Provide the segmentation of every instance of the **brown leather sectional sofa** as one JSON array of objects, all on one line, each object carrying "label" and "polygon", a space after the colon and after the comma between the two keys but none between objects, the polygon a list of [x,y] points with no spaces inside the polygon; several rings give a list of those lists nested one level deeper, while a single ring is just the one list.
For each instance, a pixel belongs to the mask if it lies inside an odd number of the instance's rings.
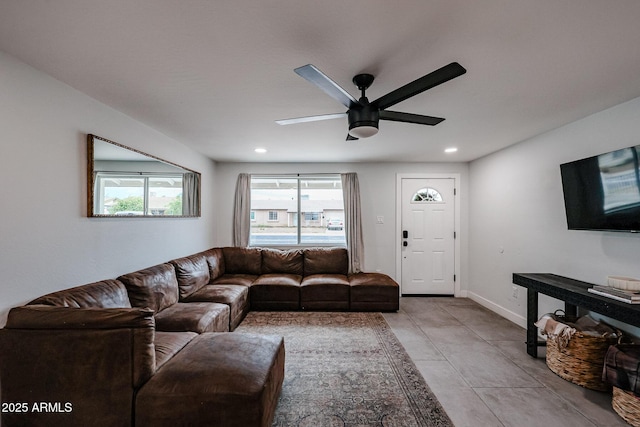
[{"label": "brown leather sectional sofa", "polygon": [[347,250],[340,248],[314,248],[285,251],[270,249],[224,247],[213,249],[110,279],[48,294],[10,311],[6,327],[0,330],[0,375],[3,426],[55,425],[78,426],[271,426],[284,377],[285,350],[283,337],[231,333],[250,310],[325,310],[396,311],[399,307],[399,286],[390,277],[379,273],[348,274]]}]

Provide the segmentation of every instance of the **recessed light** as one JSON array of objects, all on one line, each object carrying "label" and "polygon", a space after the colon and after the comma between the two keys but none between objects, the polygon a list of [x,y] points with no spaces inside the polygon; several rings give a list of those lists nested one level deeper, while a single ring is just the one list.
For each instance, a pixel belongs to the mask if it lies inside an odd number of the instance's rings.
[{"label": "recessed light", "polygon": [[268,151],[264,148],[257,148],[254,150],[257,154],[258,153],[262,154],[267,152]]},{"label": "recessed light", "polygon": [[458,149],[454,147],[450,147],[452,148],[448,148],[444,150],[446,154],[447,153],[453,153],[458,151]]}]

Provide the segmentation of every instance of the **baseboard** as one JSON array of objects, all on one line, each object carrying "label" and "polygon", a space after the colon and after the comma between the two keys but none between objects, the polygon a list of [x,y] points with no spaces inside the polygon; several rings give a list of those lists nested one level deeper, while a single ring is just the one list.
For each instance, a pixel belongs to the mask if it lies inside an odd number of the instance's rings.
[{"label": "baseboard", "polygon": [[476,302],[490,310],[511,321],[521,327],[526,329],[527,323],[526,318],[495,303],[481,296],[470,291],[467,291],[467,297],[472,300]]}]

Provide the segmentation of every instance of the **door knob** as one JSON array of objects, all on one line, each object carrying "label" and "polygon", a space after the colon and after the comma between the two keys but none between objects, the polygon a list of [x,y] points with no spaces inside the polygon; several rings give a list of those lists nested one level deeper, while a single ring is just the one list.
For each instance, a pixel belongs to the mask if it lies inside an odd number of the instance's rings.
[{"label": "door knob", "polygon": [[407,241],[403,241],[403,245],[404,247],[408,246],[408,242]]},{"label": "door knob", "polygon": [[408,232],[407,230],[403,230],[402,235],[403,233],[403,237],[404,239],[408,238]]}]

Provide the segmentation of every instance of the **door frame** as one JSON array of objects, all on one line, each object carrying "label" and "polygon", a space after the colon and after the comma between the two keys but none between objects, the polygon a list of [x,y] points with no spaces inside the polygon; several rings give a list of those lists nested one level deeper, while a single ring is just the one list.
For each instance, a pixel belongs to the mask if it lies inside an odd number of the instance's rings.
[{"label": "door frame", "polygon": [[396,173],[396,240],[396,272],[397,280],[400,286],[400,293],[402,296],[402,241],[401,237],[402,229],[402,179],[453,179],[455,191],[454,200],[454,228],[456,233],[456,237],[454,241],[454,273],[456,277],[454,284],[454,297],[458,297],[463,296],[461,290],[462,275],[461,274],[461,240],[460,213],[461,177],[459,173]]}]

